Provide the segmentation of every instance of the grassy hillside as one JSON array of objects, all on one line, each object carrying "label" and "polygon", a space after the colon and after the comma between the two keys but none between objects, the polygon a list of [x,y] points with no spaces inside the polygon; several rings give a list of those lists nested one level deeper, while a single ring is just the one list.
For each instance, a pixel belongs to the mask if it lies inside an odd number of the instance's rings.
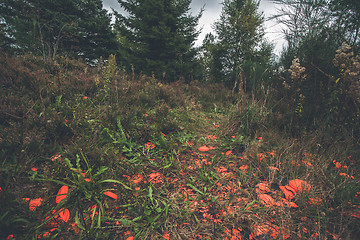
[{"label": "grassy hillside", "polygon": [[193,82],[186,84],[180,81],[166,85],[151,77],[128,74],[117,68],[113,58],[93,69],[78,61],[60,58],[55,62],[48,62],[32,56],[13,58],[5,55],[0,58],[1,85],[0,114],[0,239],[248,239],[358,239],[360,219],[359,158],[359,146],[343,136],[334,136],[322,128],[294,139],[286,133],[282,113],[274,112],[274,103],[267,98],[257,99],[236,95],[221,85]]}]

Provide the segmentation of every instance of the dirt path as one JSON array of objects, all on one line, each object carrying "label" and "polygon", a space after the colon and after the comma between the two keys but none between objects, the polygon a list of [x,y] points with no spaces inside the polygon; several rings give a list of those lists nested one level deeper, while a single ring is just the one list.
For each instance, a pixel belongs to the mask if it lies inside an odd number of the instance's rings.
[{"label": "dirt path", "polygon": [[[270,220],[285,209],[296,208],[296,204],[286,199],[279,187],[270,185],[268,179],[270,174],[274,175],[278,168],[269,169],[265,177],[260,170],[253,167],[248,157],[243,156],[241,152],[232,151],[231,143],[237,141],[237,136],[225,136],[220,121],[223,116],[219,115],[214,115],[206,118],[207,126],[193,139],[182,142],[176,148],[178,152],[174,167],[157,171],[153,170],[148,179],[154,187],[151,191],[165,197],[168,201],[165,205],[172,206],[166,216],[159,216],[159,218],[166,217],[165,226],[171,225],[171,231],[166,231],[163,236],[170,239],[251,239],[262,235],[276,238],[280,236],[284,239],[288,238],[287,231],[284,226],[280,226]],[[261,154],[262,160],[276,156],[274,152]]]}]

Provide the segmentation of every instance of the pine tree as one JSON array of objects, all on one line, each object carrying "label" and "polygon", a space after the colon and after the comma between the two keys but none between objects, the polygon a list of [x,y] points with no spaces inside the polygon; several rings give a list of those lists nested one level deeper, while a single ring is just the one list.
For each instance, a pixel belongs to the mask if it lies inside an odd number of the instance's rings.
[{"label": "pine tree", "polygon": [[203,80],[209,82],[220,82],[223,78],[225,74],[222,62],[220,57],[225,55],[223,50],[225,49],[221,48],[221,45],[216,42],[216,38],[212,33],[208,33],[205,37],[204,39],[199,53],[202,66],[203,66],[203,70],[204,74]]},{"label": "pine tree", "polygon": [[338,36],[343,40],[340,42],[346,42],[355,49],[357,53],[360,49],[360,1],[356,0],[331,0],[329,4],[331,12],[335,19],[333,27],[339,34]]},{"label": "pine tree", "polygon": [[[257,13],[259,3],[252,0],[225,0],[223,4],[222,12],[219,20],[214,24],[215,32],[217,33],[218,43],[217,51],[222,53],[222,56],[218,56],[222,64],[221,71],[225,72],[222,78],[226,85],[231,86],[237,82],[242,71],[241,65],[246,61],[255,60],[255,56],[258,56],[258,49],[262,42],[264,32],[262,26],[264,20],[261,14]],[[268,52],[266,56],[270,56]]]},{"label": "pine tree", "polygon": [[118,44],[116,38],[116,34],[112,31],[111,22],[111,16],[103,7],[101,0],[77,0],[76,5],[79,10],[77,16],[80,19],[77,26],[78,42],[77,46],[80,50],[77,55],[83,55],[86,59],[91,60],[97,59],[100,57],[108,58],[108,56],[117,52]]},{"label": "pine tree", "polygon": [[112,32],[110,24],[110,15],[103,9],[101,0],[65,0],[61,1],[45,0],[5,0],[0,5],[0,12],[2,15],[3,43],[7,48],[17,52],[25,52],[42,55],[45,58],[53,58],[60,54],[70,55],[84,58],[89,61],[94,60],[101,56],[106,57],[117,49],[115,34]]},{"label": "pine tree", "polygon": [[150,75],[154,74],[157,78],[164,78],[168,80],[173,80],[181,76],[188,78],[195,67],[195,55],[196,51],[193,47],[194,42],[199,33],[196,29],[197,24],[202,12],[195,16],[189,14],[191,0],[118,0],[119,4],[128,14],[127,16],[117,13],[116,29],[118,30],[121,47],[121,62],[128,67],[132,64],[136,71]]}]

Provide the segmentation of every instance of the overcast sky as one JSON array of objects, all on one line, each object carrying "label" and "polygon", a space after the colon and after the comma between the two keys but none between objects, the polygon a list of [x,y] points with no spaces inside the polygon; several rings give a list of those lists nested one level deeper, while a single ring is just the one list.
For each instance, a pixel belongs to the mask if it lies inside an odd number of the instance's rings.
[{"label": "overcast sky", "polygon": [[[223,0],[193,0],[191,5],[190,5],[193,15],[196,15],[204,5],[204,11],[202,17],[199,22],[199,27],[202,27],[202,31],[195,45],[201,45],[202,41],[206,34],[212,31],[212,26],[215,21],[218,20],[221,13],[222,5]],[[273,21],[265,21],[266,36],[271,42],[275,44],[275,53],[279,53],[283,47],[284,41],[281,32],[281,28]],[[263,12],[266,18],[270,17],[272,14],[276,13],[276,7],[274,3],[270,0],[260,0],[260,4],[259,11]],[[111,11],[111,7],[116,10],[120,10],[120,6],[117,0],[103,0],[104,8]]]}]

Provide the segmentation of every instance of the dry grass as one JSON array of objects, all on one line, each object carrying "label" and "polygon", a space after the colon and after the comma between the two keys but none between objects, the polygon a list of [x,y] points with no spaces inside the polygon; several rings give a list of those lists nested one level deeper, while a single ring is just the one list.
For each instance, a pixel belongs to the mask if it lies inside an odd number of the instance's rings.
[{"label": "dry grass", "polygon": [[[15,73],[20,71],[33,73],[31,81],[35,86],[6,85],[1,92],[9,104],[1,110],[2,121],[0,135],[1,156],[0,235],[2,239],[14,234],[15,239],[30,239],[50,233],[49,238],[64,239],[194,239],[354,239],[358,236],[359,178],[358,147],[343,135],[335,139],[325,129],[296,138],[279,130],[273,113],[266,102],[243,98],[237,101],[230,91],[220,86],[195,82],[188,84],[178,81],[167,85],[147,76],[132,76],[106,65],[99,69],[89,69],[74,61],[63,59],[57,63],[45,63],[38,60],[37,64],[27,69],[27,58],[15,59],[8,58],[8,62],[17,61],[13,72],[5,78],[15,78]],[[70,216],[69,221],[58,220],[57,225],[42,224],[56,207],[55,201],[59,188],[65,184],[71,185],[63,207],[69,210]],[[305,181],[312,189],[303,191],[292,188],[293,196],[284,190],[296,179]],[[24,198],[43,199],[41,205],[31,212]],[[23,106],[17,104],[16,97],[33,100]],[[116,194],[116,199],[103,195],[106,190]],[[49,87],[45,93],[33,89],[44,89],[44,84]],[[104,184],[100,181],[110,179],[118,181]],[[206,146],[209,151],[199,151],[200,146]],[[50,160],[58,154],[62,156],[56,161]],[[40,81],[41,76],[46,76],[47,83]],[[109,77],[107,72],[117,72]],[[9,117],[9,113],[20,118]],[[95,174],[103,168],[102,174]]]}]

